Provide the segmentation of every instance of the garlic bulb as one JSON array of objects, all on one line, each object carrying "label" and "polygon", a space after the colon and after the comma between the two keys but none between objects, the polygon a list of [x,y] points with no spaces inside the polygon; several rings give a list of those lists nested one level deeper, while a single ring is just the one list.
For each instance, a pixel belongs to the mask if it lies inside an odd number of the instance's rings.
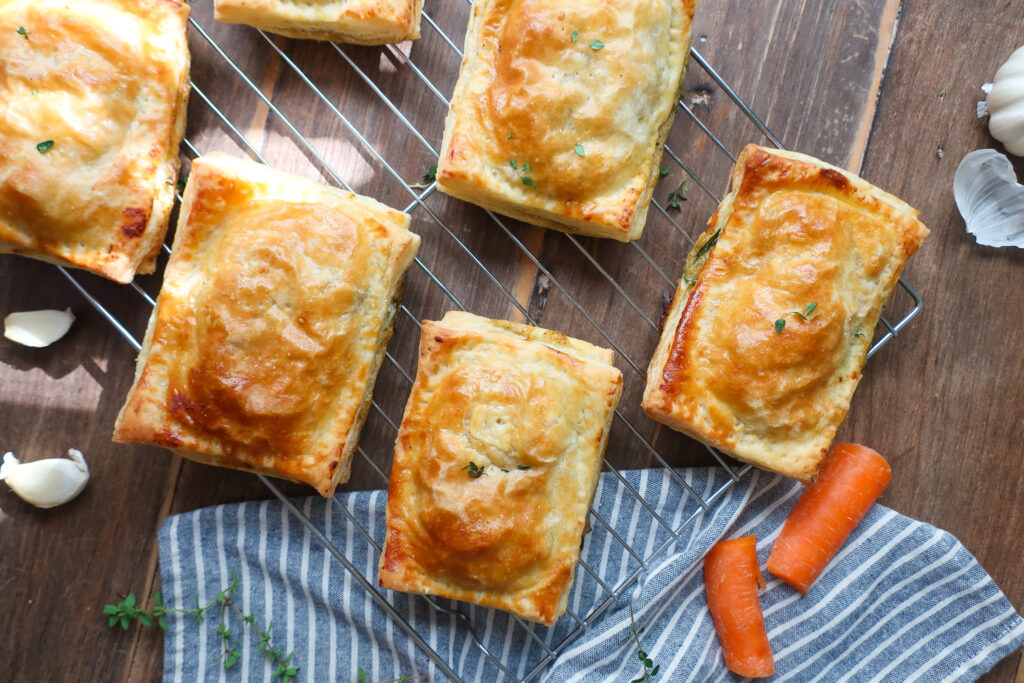
[{"label": "garlic bulb", "polygon": [[81,452],[75,449],[68,449],[68,458],[46,459],[22,464],[11,452],[6,453],[0,466],[0,480],[5,480],[8,485],[20,498],[40,508],[50,508],[66,503],[78,495],[85,487],[89,479],[89,470]]},{"label": "garlic bulb", "polygon": [[66,334],[75,318],[69,309],[63,311],[50,309],[42,310],[11,313],[4,318],[4,336],[14,342],[31,347],[45,347],[58,340]]},{"label": "garlic bulb", "polygon": [[997,71],[990,88],[984,88],[988,94],[984,105],[990,117],[989,128],[992,136],[1003,143],[1008,151],[1015,155],[1024,156],[1024,45],[1013,52],[1008,59]]},{"label": "garlic bulb", "polygon": [[981,149],[967,154],[961,162],[954,175],[953,188],[955,202],[966,224],[967,231],[974,234],[978,243],[987,246],[1011,246],[1024,247],[1024,187],[1018,183],[1011,163],[1006,156],[992,149]]}]

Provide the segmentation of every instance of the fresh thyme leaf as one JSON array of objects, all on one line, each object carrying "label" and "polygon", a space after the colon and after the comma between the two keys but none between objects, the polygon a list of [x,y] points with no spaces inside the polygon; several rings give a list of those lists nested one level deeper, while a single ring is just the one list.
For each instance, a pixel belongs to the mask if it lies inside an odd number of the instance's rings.
[{"label": "fresh thyme leaf", "polygon": [[865,336],[865,334],[861,331],[856,331],[853,336],[856,337],[864,338]]},{"label": "fresh thyme leaf", "polygon": [[667,209],[673,210],[681,210],[681,206],[678,201],[687,201],[686,183],[685,179],[682,179],[674,191],[669,193],[667,200],[668,202]]},{"label": "fresh thyme leaf", "polygon": [[521,180],[523,184],[533,188],[537,188],[535,182],[532,178],[525,176],[521,176]]},{"label": "fresh thyme leaf", "polygon": [[520,470],[527,470],[531,469],[531,466],[525,465],[517,465],[517,469]]},{"label": "fresh thyme leaf", "polygon": [[517,162],[513,159],[510,159],[509,163],[511,168],[514,170],[518,170],[518,166]]},{"label": "fresh thyme leaf", "polygon": [[54,140],[46,140],[36,144],[37,151],[41,154],[45,154],[52,148],[54,144]]},{"label": "fresh thyme leaf", "polygon": [[715,246],[720,236],[721,228],[719,228],[698,250],[694,256],[694,260],[698,260]]},{"label": "fresh thyme leaf", "polygon": [[775,321],[774,326],[775,330],[777,334],[781,334],[785,326],[786,322],[784,318],[780,318]]},{"label": "fresh thyme leaf", "polygon": [[571,40],[573,43],[577,42],[578,38],[578,29],[574,29],[571,35]]},{"label": "fresh thyme leaf", "polygon": [[527,162],[519,164],[514,159],[510,159],[509,163],[512,169],[516,171],[523,185],[535,188],[536,186],[535,182],[528,175],[530,172],[530,164]]},{"label": "fresh thyme leaf", "polygon": [[810,316],[812,312],[816,309],[818,304],[815,302],[808,304],[805,308],[803,312],[805,316]]},{"label": "fresh thyme leaf", "polygon": [[486,473],[484,469],[478,466],[471,460],[468,465],[459,469],[464,470],[468,470],[467,474],[469,478],[474,479],[478,478]]},{"label": "fresh thyme leaf", "polygon": [[429,168],[427,173],[423,177],[424,182],[434,182],[436,179],[437,166],[432,164]]},{"label": "fresh thyme leaf", "polygon": [[576,154],[581,157],[585,157],[585,151],[583,145],[579,144],[576,144],[573,149]]},{"label": "fresh thyme leaf", "polygon": [[530,171],[530,166],[528,162],[522,165],[522,172],[525,173],[529,173]]},{"label": "fresh thyme leaf", "polygon": [[669,174],[670,170],[670,167],[666,166],[667,167],[662,167],[660,170],[660,177],[665,177]]},{"label": "fresh thyme leaf", "polygon": [[511,133],[506,137],[506,141],[510,141],[514,136],[515,135]]},{"label": "fresh thyme leaf", "polygon": [[596,51],[600,50],[605,47],[604,43],[599,40],[595,39],[588,44],[590,48]]},{"label": "fresh thyme leaf", "polygon": [[654,665],[653,661],[643,647],[640,640],[640,636],[645,627],[637,629],[634,618],[632,602],[631,599],[629,603],[630,617],[630,637],[635,641],[637,648],[637,657],[643,668],[642,674],[638,677],[632,680],[631,683],[650,683],[653,678],[657,673],[659,667]]},{"label": "fresh thyme leaf", "polygon": [[19,26],[19,27],[16,32],[20,35],[26,40],[29,40],[29,34],[27,30],[22,26]]}]

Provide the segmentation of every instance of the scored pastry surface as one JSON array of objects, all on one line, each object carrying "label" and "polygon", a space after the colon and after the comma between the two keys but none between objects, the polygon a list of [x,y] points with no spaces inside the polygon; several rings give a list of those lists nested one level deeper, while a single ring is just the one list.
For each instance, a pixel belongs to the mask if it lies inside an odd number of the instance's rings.
[{"label": "scored pastry surface", "polygon": [[526,619],[551,625],[563,613],[578,558],[587,512],[596,487],[610,424],[621,393],[622,374],[612,365],[612,352],[552,331],[450,311],[440,322],[423,322],[418,372],[399,432],[388,495],[386,540],[379,567],[379,585],[394,590],[432,594],[507,610]]},{"label": "scored pastry surface", "polygon": [[929,234],[914,208],[858,177],[805,155],[748,145],[740,155],[731,180],[731,188],[690,253],[648,372],[643,407],[650,417],[751,464],[807,482],[813,478],[849,408],[883,306],[898,281],[904,264]]},{"label": "scored pastry surface", "polygon": [[170,260],[139,358],[135,381],[115,427],[115,441],[159,444],[197,461],[264,473],[310,484],[326,497],[348,477],[352,457],[396,311],[402,276],[418,249],[419,238],[408,230],[409,216],[369,199],[216,152],[193,161]]},{"label": "scored pastry surface", "polygon": [[597,3],[580,0],[476,0],[473,7],[465,44],[465,56],[448,112],[437,174],[438,188],[450,195],[531,223],[563,231],[627,241],[638,238],[642,232],[653,187],[658,178],[662,147],[673,119],[687,64],[695,0],[613,0]]},{"label": "scored pastry surface", "polygon": [[0,0],[0,177],[0,252],[19,254],[87,270],[122,283],[131,282],[136,272],[152,273],[173,204],[178,165],[178,148],[184,133],[189,64],[186,30],[188,5],[172,0]]}]

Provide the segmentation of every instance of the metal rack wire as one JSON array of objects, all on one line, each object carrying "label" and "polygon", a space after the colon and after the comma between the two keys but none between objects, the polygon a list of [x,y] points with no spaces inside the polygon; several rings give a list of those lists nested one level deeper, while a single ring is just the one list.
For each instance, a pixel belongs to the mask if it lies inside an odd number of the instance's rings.
[{"label": "metal rack wire", "polygon": [[[350,142],[341,158],[359,158],[390,185],[383,194],[408,198],[404,210],[414,216],[414,228],[435,253],[456,254],[470,266],[505,311],[531,324],[540,324],[536,294],[554,288],[562,308],[575,316],[573,334],[613,348],[625,370],[625,384],[636,392],[645,378],[630,321],[607,320],[584,301],[588,283],[573,285],[564,274],[556,276],[557,257],[546,258],[531,240],[530,229],[487,211],[486,217],[535,273],[529,297],[504,280],[469,232],[456,227],[458,205],[436,196],[434,183],[418,184],[409,180],[418,158],[437,158],[439,125],[449,104],[445,96],[462,56],[460,28],[444,30],[443,22],[423,12],[423,37],[413,45],[426,57],[414,59],[408,45],[370,49],[331,44],[299,45],[246,28],[216,25],[208,8],[196,5],[190,22],[194,69],[186,161],[210,150],[203,140],[211,127],[221,134],[210,146],[232,146],[267,164],[259,138],[282,128],[305,166],[303,171],[351,191],[363,190],[330,160],[336,150],[327,151],[337,136]],[[679,524],[668,523],[607,457],[605,467],[635,499],[648,517],[645,522],[662,528],[665,540],[653,549],[633,548],[594,507],[589,513],[594,525],[611,534],[629,556],[629,574],[611,584],[583,560],[579,568],[594,578],[601,591],[579,612],[570,609],[565,617],[574,627],[562,630],[555,641],[545,629],[517,620],[525,635],[538,645],[542,655],[520,676],[485,646],[466,613],[430,597],[418,598],[461,622],[496,671],[511,681],[527,681],[536,677],[588,624],[622,596],[701,513],[708,510],[745,471],[709,447],[706,454],[729,476],[724,485],[702,497],[678,474],[650,434],[652,427],[637,411],[619,407],[613,430],[624,449],[636,449],[665,470],[680,495],[692,497],[700,506]],[[657,309],[647,302],[651,290],[674,291],[676,283],[665,271],[676,272],[693,238],[680,224],[668,203],[654,201],[645,239],[620,246],[635,267],[646,269],[644,292],[631,294],[615,267],[589,239],[547,231],[540,236],[545,244],[554,243],[623,302],[657,338]],[[460,309],[476,308],[477,293],[460,296],[431,265],[423,249],[414,262],[419,275],[409,284],[387,363],[406,396],[414,372],[412,351],[423,312],[410,310],[416,289],[437,289],[441,300]],[[293,513],[446,676],[461,681],[458,671],[432,648],[403,615],[271,481],[261,476],[264,484]],[[723,92],[737,112],[775,147],[783,144],[696,49],[691,50],[692,63]],[[886,316],[868,355],[897,335],[921,309],[921,296],[901,279],[902,300],[890,303],[889,314],[902,310],[892,323]],[[104,303],[95,278],[59,268],[66,278],[137,351],[141,347],[137,337]],[[344,113],[341,98],[328,91],[331,83],[318,77],[325,64],[347,68],[360,88],[359,113]],[[718,169],[726,169],[736,159],[729,147],[697,114],[699,107],[680,98],[681,124],[710,141],[719,157]],[[690,161],[666,144],[665,157],[715,205],[720,199]],[[386,488],[390,449],[359,446],[358,455]],[[217,41],[215,34],[225,31],[248,31],[258,51],[235,57]],[[305,126],[303,108],[327,108],[340,127],[329,135],[319,136]],[[370,424],[393,443],[398,426],[389,408],[394,408],[375,396]],[[392,116],[402,134],[419,146],[419,155],[405,151],[389,154],[380,140],[398,134],[379,123],[384,115]],[[260,81],[269,68],[287,76],[292,92],[279,96]],[[460,0],[446,0],[437,10],[451,15],[454,27],[462,26],[469,7]],[[418,86],[431,106],[403,107],[402,89]],[[336,498],[335,505],[379,553],[381,545]],[[130,285],[149,307],[156,301],[145,285],[158,286],[159,276]],[[263,127],[247,126],[239,117],[258,110],[265,116]],[[432,70],[444,74],[448,88],[427,75]],[[243,115],[234,101],[215,103],[229,91],[232,99],[241,101]],[[567,329],[560,319],[547,326]],[[392,351],[404,341],[405,353]],[[294,56],[290,47],[308,53]],[[436,65],[438,55],[448,66]],[[372,60],[379,59],[375,75]]]}]

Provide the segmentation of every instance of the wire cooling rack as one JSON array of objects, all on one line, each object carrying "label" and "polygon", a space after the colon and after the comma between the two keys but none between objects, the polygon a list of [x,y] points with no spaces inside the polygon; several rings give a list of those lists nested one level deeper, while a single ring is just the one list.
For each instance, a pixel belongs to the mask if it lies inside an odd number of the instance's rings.
[{"label": "wire cooling rack", "polygon": [[[525,636],[538,644],[541,656],[518,675],[484,645],[462,604],[428,597],[415,598],[456,619],[494,667],[494,676],[520,682],[533,679],[593,620],[625,593],[663,551],[749,469],[649,421],[639,408],[646,363],[656,343],[663,300],[672,293],[689,246],[720,199],[713,188],[724,186],[735,157],[732,149],[753,135],[781,148],[783,144],[696,49],[692,50],[687,86],[664,155],[665,168],[642,239],[625,245],[543,230],[453,200],[437,193],[427,170],[436,162],[448,102],[462,57],[460,48],[470,7],[466,0],[438,0],[431,13],[423,12],[423,37],[416,42],[375,48],[287,40],[252,29],[215,23],[209,3],[194,4],[189,33],[193,64],[188,130],[183,148],[183,176],[192,158],[215,149],[237,153],[401,207],[413,216],[413,228],[424,240],[407,277],[404,300],[352,471],[387,484],[394,438],[415,370],[419,320],[438,317],[453,306],[491,317],[517,318],[613,348],[624,375],[623,398],[613,425],[604,466],[634,498],[648,518],[639,522],[662,527],[668,538],[657,548],[632,548],[594,508],[590,521],[621,544],[629,557],[628,575],[611,583],[582,560],[579,569],[591,575],[600,590],[566,615],[573,628],[554,631],[516,619]],[[374,601],[449,678],[462,680],[453,663],[439,655],[390,601],[269,479],[260,479],[352,575]],[[77,290],[138,350],[142,330],[137,301],[125,302],[123,292],[96,277],[59,268]],[[700,505],[692,515],[673,527],[622,475],[623,467],[662,466],[680,499],[689,495]],[[896,336],[921,309],[921,296],[902,279],[868,355]],[[712,463],[729,474],[724,485],[702,497],[672,468],[694,459]],[[137,278],[130,288],[152,308],[170,246],[163,247],[157,275]],[[335,505],[379,553],[381,545],[335,498]],[[726,110],[708,107],[708,102],[719,95]]]}]

